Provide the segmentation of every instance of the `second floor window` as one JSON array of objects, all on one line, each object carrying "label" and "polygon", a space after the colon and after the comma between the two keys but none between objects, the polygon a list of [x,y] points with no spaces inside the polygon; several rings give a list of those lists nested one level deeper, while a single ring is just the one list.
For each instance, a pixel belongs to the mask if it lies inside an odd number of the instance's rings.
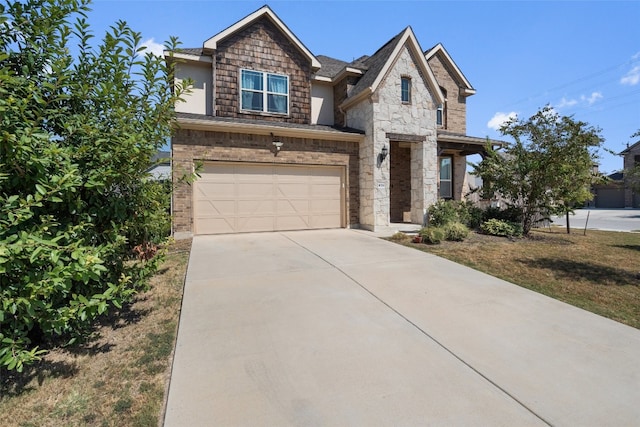
[{"label": "second floor window", "polygon": [[288,109],[289,101],[288,97],[289,91],[289,81],[288,76],[242,69],[241,72],[241,109],[244,110],[282,114],[288,114]]},{"label": "second floor window", "polygon": [[401,99],[402,103],[410,103],[411,101],[411,79],[408,77],[401,77]]}]

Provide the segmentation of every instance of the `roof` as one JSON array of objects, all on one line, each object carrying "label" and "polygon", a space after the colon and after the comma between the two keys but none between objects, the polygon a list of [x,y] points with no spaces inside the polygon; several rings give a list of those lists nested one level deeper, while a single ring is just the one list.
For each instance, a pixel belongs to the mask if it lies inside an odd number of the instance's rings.
[{"label": "roof", "polygon": [[340,73],[343,69],[349,65],[349,63],[333,58],[323,55],[318,55],[317,58],[321,65],[320,70],[315,75],[331,78],[333,78]]},{"label": "roof", "polygon": [[640,139],[639,141],[630,146],[629,145],[626,149],[619,153],[619,155],[624,155],[629,153],[634,149],[637,147],[640,147]]},{"label": "roof", "polygon": [[[350,96],[342,103],[341,107],[346,108],[354,103],[376,91],[401,51],[404,46],[413,51],[416,64],[424,77],[427,85],[433,94],[437,103],[444,103],[444,97],[432,71],[429,66],[411,27],[407,27],[401,32],[384,45],[370,57],[363,57],[356,60],[358,66],[366,67],[366,71],[354,87]],[[353,64],[354,68],[357,64]]]},{"label": "roof", "polygon": [[451,57],[442,44],[443,43],[438,43],[437,45],[430,49],[424,52],[427,61],[437,55],[440,55],[449,66],[451,70],[453,70],[457,77],[458,81],[464,85],[463,89],[465,90],[460,93],[465,96],[469,96],[475,94],[475,90],[456,64]]},{"label": "roof", "polygon": [[222,41],[231,35],[243,29],[252,24],[259,19],[266,18],[270,20],[290,41],[300,52],[308,58],[311,63],[313,69],[316,70],[320,68],[320,63],[316,58],[309,50],[294,34],[275,13],[269,6],[265,5],[259,9],[222,31],[205,41],[203,45],[203,49],[209,49],[216,50],[218,42]]},{"label": "roof", "polygon": [[485,148],[488,142],[494,147],[501,147],[506,143],[502,141],[494,140],[484,137],[475,137],[443,130],[437,130],[437,140],[439,148],[444,149],[462,150],[464,155],[472,154],[476,154],[485,152]]},{"label": "roof", "polygon": [[188,113],[176,113],[178,125],[182,128],[191,129],[200,129],[204,130],[219,129],[226,132],[249,133],[266,135],[271,134],[276,134],[282,136],[302,137],[322,139],[350,141],[359,141],[364,137],[364,132],[357,129],[323,125],[311,125],[271,121],[267,122],[260,120],[212,116]]}]

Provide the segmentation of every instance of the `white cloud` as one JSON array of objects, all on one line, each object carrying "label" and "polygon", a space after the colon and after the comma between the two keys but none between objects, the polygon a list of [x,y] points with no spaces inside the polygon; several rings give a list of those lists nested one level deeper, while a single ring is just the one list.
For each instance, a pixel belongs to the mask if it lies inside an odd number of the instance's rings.
[{"label": "white cloud", "polygon": [[602,99],[603,95],[599,92],[594,92],[588,97],[582,95],[581,98],[582,101],[586,101],[589,105],[593,105],[598,99]]},{"label": "white cloud", "polygon": [[568,107],[576,105],[578,102],[577,100],[573,99],[566,99],[564,96],[560,101],[556,107],[559,108]]},{"label": "white cloud", "polygon": [[517,118],[517,113],[513,112],[505,113],[501,112],[497,112],[489,121],[486,126],[495,130],[499,130],[502,125],[509,120]]},{"label": "white cloud", "polygon": [[640,81],[640,65],[636,65],[624,76],[621,78],[620,83],[624,85],[628,85],[633,86],[639,83]]},{"label": "white cloud", "polygon": [[143,46],[147,48],[145,50],[141,52],[144,55],[149,53],[153,55],[163,57],[164,45],[162,44],[154,42],[154,38],[150,38],[142,43],[141,46]]}]

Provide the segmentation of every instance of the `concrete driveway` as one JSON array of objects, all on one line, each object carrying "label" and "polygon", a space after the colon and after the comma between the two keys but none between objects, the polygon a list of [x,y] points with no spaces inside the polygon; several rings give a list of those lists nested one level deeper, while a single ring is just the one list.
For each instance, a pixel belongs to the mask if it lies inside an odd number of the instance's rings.
[{"label": "concrete driveway", "polygon": [[[586,224],[587,229],[594,229],[612,231],[623,231],[628,232],[633,231],[637,232],[640,231],[640,209],[580,209],[575,211],[575,215],[570,215],[569,220],[572,231],[578,232],[584,229]],[[555,225],[566,227],[566,216],[552,218]]]},{"label": "concrete driveway", "polygon": [[564,425],[623,426],[640,425],[640,331],[565,304],[431,255],[380,240],[365,232],[350,230],[319,231],[195,237],[191,252],[164,426],[365,426],[474,425],[493,426]]}]

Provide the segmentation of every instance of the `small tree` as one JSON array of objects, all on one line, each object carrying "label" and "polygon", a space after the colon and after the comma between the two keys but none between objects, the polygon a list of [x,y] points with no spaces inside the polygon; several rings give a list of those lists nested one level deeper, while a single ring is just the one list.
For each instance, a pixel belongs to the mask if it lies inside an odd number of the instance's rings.
[{"label": "small tree", "polygon": [[[183,92],[181,87],[170,88],[174,69],[161,58],[142,53],[141,35],[120,21],[110,28],[99,47],[91,46],[92,36],[85,18],[89,0],[26,0],[21,2],[5,1],[0,6],[0,368],[17,369],[39,357],[38,343],[55,336],[71,340],[82,335],[96,317],[130,299],[157,267],[156,245],[164,240],[168,215],[162,185],[145,178],[152,156],[170,136],[174,116],[173,105]],[[72,56],[72,41],[77,44],[77,56]],[[173,39],[166,48],[173,50],[177,42]]]},{"label": "small tree", "polygon": [[599,130],[571,117],[560,116],[548,106],[543,108],[527,120],[511,119],[501,127],[501,133],[512,137],[516,142],[506,144],[502,150],[495,150],[488,144],[487,154],[479,164],[473,165],[474,173],[482,177],[485,192],[501,194],[507,204],[518,211],[521,219],[523,234],[527,236],[537,220],[550,215],[570,212],[575,206],[591,199],[592,195],[589,189],[594,178],[593,167],[597,154],[594,150],[601,146],[603,140],[599,134]]}]

